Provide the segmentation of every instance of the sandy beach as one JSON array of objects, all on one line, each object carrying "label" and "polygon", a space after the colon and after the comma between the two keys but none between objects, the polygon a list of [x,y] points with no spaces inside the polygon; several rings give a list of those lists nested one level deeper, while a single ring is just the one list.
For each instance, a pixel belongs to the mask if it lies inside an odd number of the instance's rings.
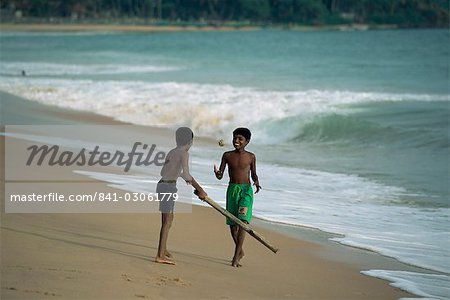
[{"label": "sandy beach", "polygon": [[172,32],[192,32],[231,31],[256,31],[268,28],[278,30],[307,31],[353,31],[382,30],[397,29],[397,25],[371,24],[327,25],[303,26],[299,25],[283,26],[278,25],[264,26],[240,25],[242,26],[211,26],[207,25],[203,26],[181,25],[178,26],[174,25],[142,25],[112,24],[85,24],[75,23],[71,24],[57,23],[33,23],[4,23],[0,24],[0,31],[3,32],[131,32],[152,33],[163,32],[167,33]]},{"label": "sandy beach", "polygon": [[[154,263],[159,234],[160,218],[159,213],[134,214],[6,214],[4,208],[4,138],[1,138],[1,166],[2,170],[1,199],[2,206],[1,221],[1,299],[333,299],[396,299],[413,296],[390,286],[388,282],[363,275],[359,271],[374,268],[382,263],[394,269],[399,267],[395,262],[372,253],[348,248],[327,242],[316,242],[306,235],[302,239],[302,229],[297,231],[297,239],[282,233],[268,223],[255,228],[281,250],[275,255],[248,235],[244,245],[246,255],[242,261],[243,267],[235,268],[230,266],[233,244],[223,217],[211,208],[193,206],[192,213],[177,214],[167,243],[177,265],[171,266]],[[46,111],[47,122],[63,119],[92,124],[118,124],[114,120],[89,114],[56,109],[22,100],[24,106],[31,105],[35,111]],[[85,193],[93,192],[91,186],[86,183]],[[27,115],[25,107],[21,105],[21,114]],[[2,94],[2,105],[6,94]],[[115,190],[105,186],[105,190]]]},{"label": "sandy beach", "polygon": [[194,31],[231,31],[240,30],[244,31],[253,30],[259,30],[259,27],[251,26],[234,27],[228,26],[175,26],[167,25],[163,26],[151,25],[128,25],[122,24],[118,25],[114,24],[34,24],[30,23],[18,24],[6,23],[4,24],[0,24],[0,31],[8,32],[8,31],[41,32],[178,32],[183,31],[187,32]]}]

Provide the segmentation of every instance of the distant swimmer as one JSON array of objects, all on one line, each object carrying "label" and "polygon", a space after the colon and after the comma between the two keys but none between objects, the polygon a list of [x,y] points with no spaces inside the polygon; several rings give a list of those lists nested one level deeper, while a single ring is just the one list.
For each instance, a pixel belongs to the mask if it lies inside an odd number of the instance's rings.
[{"label": "distant swimmer", "polygon": [[22,73],[22,77],[23,75],[25,78],[26,74],[25,70],[22,70],[21,75]]}]

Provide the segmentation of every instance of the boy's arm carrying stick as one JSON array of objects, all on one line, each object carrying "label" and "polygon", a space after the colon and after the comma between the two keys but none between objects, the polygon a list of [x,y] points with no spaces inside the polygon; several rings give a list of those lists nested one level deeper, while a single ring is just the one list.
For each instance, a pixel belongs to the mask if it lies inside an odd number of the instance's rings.
[{"label": "boy's arm carrying stick", "polygon": [[217,203],[214,200],[207,196],[203,200],[206,202],[223,215],[233,220],[236,224],[242,228],[252,236],[268,248],[273,252],[276,253],[279,249],[272,245],[265,239],[255,231],[247,224],[243,222],[237,218],[229,212],[223,208]]}]

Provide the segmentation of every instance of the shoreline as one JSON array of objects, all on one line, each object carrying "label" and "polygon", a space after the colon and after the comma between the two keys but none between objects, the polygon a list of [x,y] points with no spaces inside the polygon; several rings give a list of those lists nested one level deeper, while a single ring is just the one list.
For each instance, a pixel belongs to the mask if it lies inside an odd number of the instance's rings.
[{"label": "shoreline", "polygon": [[140,25],[118,24],[101,24],[89,23],[85,24],[81,23],[66,24],[44,23],[0,23],[0,32],[16,32],[14,31],[23,32],[156,32],[196,32],[200,31],[204,32],[215,31],[253,31],[262,29],[256,26],[244,26],[240,27],[224,26],[197,26],[189,25],[185,26],[165,25],[158,26],[156,25]]},{"label": "shoreline", "polygon": [[[321,298],[335,299],[336,292],[344,287],[345,293],[341,295],[342,299],[376,299],[380,297],[387,299],[396,299],[413,295],[390,286],[388,282],[361,274],[361,271],[386,266],[390,269],[406,269],[401,264],[375,253],[341,245],[329,241],[326,236],[317,237],[319,230],[314,230],[309,237],[304,233],[310,229],[295,226],[295,238],[285,230],[276,230],[277,225],[269,221],[255,218],[254,227],[283,250],[280,254],[274,255],[248,237],[245,244],[248,251],[248,259],[241,278],[258,278],[253,283],[257,288],[266,291],[260,295],[258,290],[247,291],[246,298],[260,297],[267,298],[279,297],[312,299]],[[126,227],[134,228],[139,233],[139,237],[134,236],[130,245],[142,245],[142,237],[146,235],[144,230],[134,224],[136,220],[146,228],[152,230],[150,245],[155,246],[159,219],[154,213],[150,215],[151,227],[144,214],[125,214],[5,214],[2,209],[2,253],[5,258],[2,263],[2,295],[14,298],[24,296],[24,291],[39,291],[64,296],[74,287],[70,280],[59,280],[61,288],[52,285],[51,280],[55,280],[52,269],[65,270],[61,263],[66,258],[61,252],[68,251],[75,246],[81,253],[69,269],[81,273],[98,273],[94,266],[83,264],[86,256],[106,247],[114,254],[121,254],[119,248],[109,248],[101,244],[91,248],[89,236],[96,235],[98,241],[109,239],[120,240],[119,236],[134,235]],[[201,283],[195,273],[213,269],[217,276],[229,280],[235,276],[233,272],[241,272],[228,266],[224,258],[231,254],[231,239],[220,217],[212,209],[193,205],[193,214],[178,214],[175,218],[174,233],[169,243],[173,245],[180,264],[173,269],[166,269],[151,262],[154,249],[145,255],[138,251],[132,246],[129,251],[139,261],[134,261],[132,271],[121,273],[106,260],[100,265],[119,278],[110,278],[126,291],[131,292],[119,280],[136,282],[136,276],[146,276],[138,267],[143,263],[152,269],[152,277],[146,279],[148,283],[139,282],[139,288],[149,288],[155,293],[170,285],[169,298],[177,298],[187,292],[187,298],[216,298],[227,293],[220,282],[209,282],[220,292],[206,291],[192,287]],[[18,284],[22,277],[24,268],[32,269],[31,274],[42,277],[42,283],[37,287],[20,288]],[[108,118],[74,111],[73,120],[80,123],[108,124]],[[278,275],[282,272],[286,272],[276,284],[282,285],[281,290],[271,285],[263,287],[265,268]],[[42,239],[52,242],[57,241],[53,246],[58,250],[46,249],[50,257],[34,254],[35,247],[42,243]],[[105,294],[98,287],[99,282],[88,276],[93,282],[89,284],[87,298],[95,298]],[[197,238],[196,229],[210,237],[200,245],[188,240]],[[54,117],[58,120],[60,111],[56,110],[48,112],[47,121]],[[321,292],[320,288],[324,275],[330,287]],[[206,224],[216,224],[206,231],[198,220],[208,220]],[[305,281],[297,287],[294,282],[299,275]],[[193,226],[188,239],[186,239],[186,226]],[[117,228],[116,218],[123,220],[123,228]],[[17,252],[20,241],[28,247]],[[95,228],[107,228],[107,237],[103,231],[96,231]],[[142,295],[147,297],[148,289],[133,296]],[[50,260],[52,256],[60,257],[61,262]],[[66,216],[72,221],[65,225]],[[89,237],[81,241],[76,240],[84,236]],[[300,265],[292,265],[292,261],[298,261]],[[52,235],[58,230],[62,232],[56,236]],[[338,272],[335,276],[328,278],[331,273]],[[86,221],[93,226],[86,226]],[[167,299],[163,296],[156,299]],[[112,123],[120,123],[111,119]],[[186,252],[185,247],[192,250]],[[311,271],[315,275],[310,278]],[[49,287],[45,291],[41,287]]]},{"label": "shoreline", "polygon": [[325,247],[324,254],[329,259],[338,262],[342,262],[356,266],[363,271],[367,269],[379,268],[400,271],[407,271],[431,274],[439,275],[443,275],[444,273],[406,263],[372,250],[360,247],[346,245],[330,239],[341,236],[340,234],[330,233],[317,228],[304,226],[272,221],[257,217],[253,217],[253,224],[259,228],[263,228],[282,235],[296,239],[321,245]]},{"label": "shoreline", "polygon": [[97,23],[55,23],[45,22],[41,23],[35,22],[26,22],[22,23],[0,23],[0,32],[141,32],[145,33],[176,32],[209,32],[248,31],[275,30],[285,30],[306,32],[311,31],[355,31],[378,30],[385,30],[404,29],[398,26],[386,24],[351,24],[329,25],[235,25],[219,25],[215,26],[211,25],[179,25],[131,24],[117,24],[113,23],[109,24]]}]

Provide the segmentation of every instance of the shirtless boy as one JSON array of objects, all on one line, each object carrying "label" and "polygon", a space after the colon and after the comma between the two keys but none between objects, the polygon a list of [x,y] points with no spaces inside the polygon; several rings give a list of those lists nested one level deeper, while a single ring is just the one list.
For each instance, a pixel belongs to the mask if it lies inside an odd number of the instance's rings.
[{"label": "shirtless boy", "polygon": [[162,217],[159,243],[158,250],[155,262],[159,263],[175,265],[171,255],[166,247],[169,230],[172,224],[174,213],[173,213],[175,201],[173,196],[167,198],[167,195],[172,195],[177,192],[176,182],[178,177],[182,177],[187,183],[192,185],[196,190],[196,194],[200,199],[204,199],[208,196],[203,189],[191,175],[188,167],[189,157],[188,152],[193,142],[193,132],[188,127],[179,127],[176,132],[176,139],[177,147],[169,151],[160,173],[162,177],[158,183],[156,191],[160,200],[160,204],[159,208]]},{"label": "shirtless boy", "polygon": [[[233,145],[236,150],[228,151],[223,154],[219,170],[214,164],[214,172],[217,179],[222,179],[225,168],[228,164],[228,171],[230,180],[227,193],[226,209],[239,219],[248,224],[250,223],[252,217],[253,191],[250,180],[250,174],[256,189],[255,193],[258,193],[261,188],[256,171],[256,158],[254,154],[245,150],[246,145],[249,143],[251,136],[250,130],[246,128],[238,128],[233,131]],[[236,224],[231,219],[227,218],[227,224],[230,225],[230,230],[235,246],[234,254],[231,265],[234,267],[241,267],[240,260],[244,257],[243,244],[246,232]]]}]

